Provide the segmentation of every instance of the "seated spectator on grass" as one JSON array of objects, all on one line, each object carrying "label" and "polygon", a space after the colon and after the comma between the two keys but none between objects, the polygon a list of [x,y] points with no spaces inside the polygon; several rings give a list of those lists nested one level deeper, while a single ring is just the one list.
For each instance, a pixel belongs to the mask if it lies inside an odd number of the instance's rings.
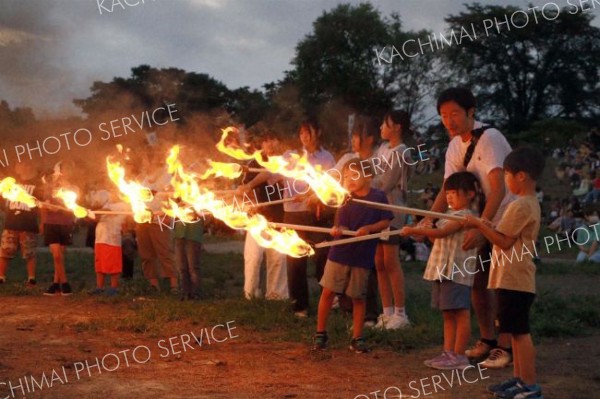
[{"label": "seated spectator on grass", "polygon": [[576,243],[583,243],[580,245],[578,244],[579,252],[576,259],[576,263],[581,263],[586,261],[596,263],[600,263],[600,240],[598,240],[594,227],[589,227],[598,223],[599,219],[598,215],[599,213],[597,205],[587,205],[584,210],[585,223],[578,229],[578,233],[576,239]]},{"label": "seated spectator on grass", "polygon": [[577,188],[573,190],[573,195],[577,197],[579,197],[586,196],[590,190],[590,186],[591,186],[589,177],[587,175],[583,175],[581,179]]},{"label": "seated spectator on grass", "polygon": [[584,203],[587,204],[595,203],[599,201],[600,199],[600,177],[596,176],[596,172],[592,172],[590,176],[590,178],[592,182],[592,188],[585,197],[584,199]]}]

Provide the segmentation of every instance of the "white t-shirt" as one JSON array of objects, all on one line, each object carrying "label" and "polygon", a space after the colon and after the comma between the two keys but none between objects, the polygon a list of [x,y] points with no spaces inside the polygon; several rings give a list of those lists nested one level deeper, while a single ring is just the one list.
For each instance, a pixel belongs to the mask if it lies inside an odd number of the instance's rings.
[{"label": "white t-shirt", "polygon": [[[466,169],[463,164],[464,158],[471,141],[463,142],[460,136],[454,137],[449,144],[446,155],[444,179],[457,172],[466,171],[473,173],[478,179],[481,185],[487,200],[491,192],[491,188],[488,175],[491,171],[497,168],[503,168],[503,162],[506,157],[512,150],[505,137],[497,129],[491,128],[486,130],[480,138],[475,148],[472,158]],[[498,223],[507,205],[516,198],[506,187],[506,193],[497,212],[492,221],[494,223]],[[483,124],[477,121],[474,124],[474,129],[480,128]]]},{"label": "white t-shirt", "polygon": [[[121,235],[122,225],[126,219],[126,215],[104,215],[99,218],[99,221],[96,227],[96,234],[95,243],[100,244],[100,243],[121,247]],[[115,203],[110,203],[105,205],[103,209],[113,211],[129,211],[130,209],[129,205],[123,202],[117,202]]]}]

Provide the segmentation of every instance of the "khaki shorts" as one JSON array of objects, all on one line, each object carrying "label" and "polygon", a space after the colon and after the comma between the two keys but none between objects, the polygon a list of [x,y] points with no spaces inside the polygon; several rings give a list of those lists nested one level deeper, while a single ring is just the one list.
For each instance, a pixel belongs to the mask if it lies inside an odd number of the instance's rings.
[{"label": "khaki shorts", "polygon": [[7,230],[6,229],[2,231],[0,247],[0,257],[9,259],[14,258],[20,245],[22,255],[24,259],[28,259],[36,255],[37,237],[37,233],[23,231]]},{"label": "khaki shorts", "polygon": [[358,267],[352,267],[335,262],[328,259],[320,283],[321,286],[328,289],[337,294],[345,294],[349,297],[355,299],[365,299],[367,294],[368,282],[370,269]]}]

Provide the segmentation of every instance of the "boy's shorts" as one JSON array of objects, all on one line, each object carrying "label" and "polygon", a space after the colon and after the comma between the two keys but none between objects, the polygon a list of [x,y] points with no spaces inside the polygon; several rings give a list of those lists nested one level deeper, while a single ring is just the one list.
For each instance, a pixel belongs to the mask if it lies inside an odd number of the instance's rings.
[{"label": "boy's shorts", "polygon": [[368,281],[370,269],[358,267],[353,267],[341,264],[328,259],[324,269],[324,273],[320,281],[321,286],[328,289],[337,294],[344,294],[353,299],[365,299],[367,294]]},{"label": "boy's shorts", "polygon": [[498,289],[497,291],[499,330],[500,333],[516,334],[518,335],[530,333],[529,316],[530,310],[534,300],[535,294],[527,292],[517,291],[512,290]]},{"label": "boy's shorts", "polygon": [[7,230],[6,229],[2,231],[0,249],[0,257],[9,259],[14,258],[20,245],[22,255],[25,260],[35,256],[35,251],[37,244],[37,233],[23,231]]},{"label": "boy's shorts", "polygon": [[66,246],[72,244],[73,231],[73,227],[69,225],[45,224],[43,229],[44,231],[44,242],[46,246],[53,244],[58,244]]},{"label": "boy's shorts", "polygon": [[94,248],[95,256],[95,269],[96,273],[111,274],[118,274],[122,272],[122,248],[123,247],[100,243],[96,243]]},{"label": "boy's shorts", "polygon": [[431,306],[442,311],[449,310],[470,309],[471,305],[471,287],[466,285],[456,283],[450,280],[444,280],[440,281],[432,281],[432,295]]}]

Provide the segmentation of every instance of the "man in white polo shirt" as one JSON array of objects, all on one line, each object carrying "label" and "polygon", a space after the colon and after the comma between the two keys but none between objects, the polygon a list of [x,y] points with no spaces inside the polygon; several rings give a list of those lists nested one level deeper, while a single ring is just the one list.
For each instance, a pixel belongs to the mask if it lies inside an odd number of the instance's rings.
[{"label": "man in white polo shirt", "polygon": [[[481,212],[481,217],[490,221],[494,224],[499,221],[508,203],[514,200],[514,196],[505,188],[503,164],[504,158],[511,152],[511,148],[505,137],[496,129],[475,120],[476,100],[469,89],[456,87],[445,90],[439,97],[437,103],[437,110],[450,137],[450,141],[446,155],[444,179],[459,171],[469,171],[478,178],[485,198],[485,204]],[[472,292],[472,302],[478,321],[481,336],[473,348],[466,351],[468,357],[476,359],[487,358],[482,365],[488,368],[497,368],[506,367],[512,360],[509,335],[502,334],[495,341],[495,297],[493,291],[487,289],[490,265],[491,246],[477,230],[471,229],[465,233],[463,249],[478,248],[482,261],[478,263],[479,271],[476,275]],[[445,212],[448,206],[443,188],[437,195],[431,211]]]}]

